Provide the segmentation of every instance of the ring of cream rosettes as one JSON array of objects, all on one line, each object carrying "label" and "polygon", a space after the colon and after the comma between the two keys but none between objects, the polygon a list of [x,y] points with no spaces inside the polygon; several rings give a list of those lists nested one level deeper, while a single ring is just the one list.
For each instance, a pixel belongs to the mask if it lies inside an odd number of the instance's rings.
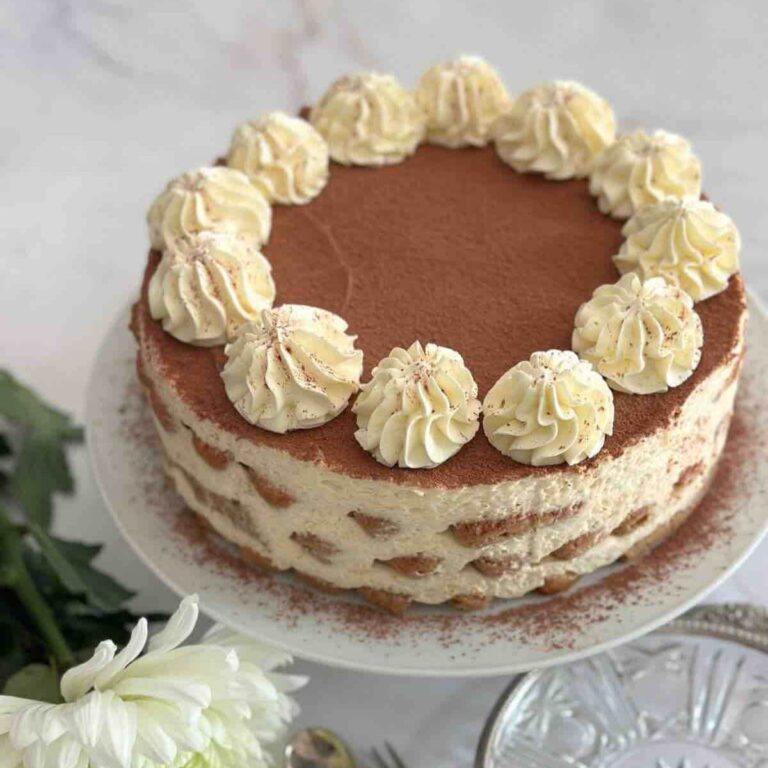
[{"label": "ring of cream rosettes", "polygon": [[[434,468],[456,454],[478,432],[480,413],[489,443],[515,461],[533,465],[574,464],[595,456],[614,429],[613,390],[637,395],[664,392],[689,378],[699,363],[704,331],[693,304],[723,291],[739,266],[740,238],[731,219],[701,198],[701,166],[686,140],[671,133],[637,131],[617,136],[613,111],[606,101],[579,83],[564,80],[541,84],[512,100],[497,72],[480,57],[463,56],[431,67],[411,92],[390,75],[359,73],[336,80],[311,111],[308,121],[276,111],[237,127],[224,166],[202,168],[172,180],[147,213],[151,244],[161,257],[149,284],[149,312],[179,341],[203,346],[225,343],[226,364],[222,372],[226,392],[243,419],[274,433],[319,426],[342,412],[356,393],[357,442],[382,464],[410,468]],[[275,291],[270,264],[259,250],[271,234],[271,204],[306,204],[321,192],[328,180],[330,160],[345,165],[381,166],[404,161],[423,141],[452,148],[484,146],[493,141],[499,158],[520,173],[540,173],[553,180],[589,177],[589,188],[602,212],[624,220],[625,241],[613,260],[622,276],[616,284],[599,286],[576,314],[571,350],[538,351],[510,368],[479,403],[477,384],[457,351],[430,343],[395,349],[374,367],[370,380],[362,385],[363,356],[343,319],[323,309],[296,305],[273,306]]]}]

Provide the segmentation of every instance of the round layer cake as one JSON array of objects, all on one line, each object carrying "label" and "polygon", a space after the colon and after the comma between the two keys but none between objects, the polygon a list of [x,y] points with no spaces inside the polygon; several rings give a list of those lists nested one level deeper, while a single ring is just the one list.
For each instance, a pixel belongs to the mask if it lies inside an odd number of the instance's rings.
[{"label": "round layer cake", "polygon": [[[448,461],[428,470],[383,466],[355,441],[356,422],[351,407],[320,427],[275,434],[246,422],[229,401],[220,374],[226,360],[222,346],[198,347],[172,338],[151,315],[147,289],[162,255],[154,249],[149,255],[141,297],[135,306],[132,327],[139,343],[138,370],[152,405],[169,476],[189,506],[258,565],[279,571],[292,570],[320,587],[357,590],[371,602],[396,611],[414,602],[476,608],[492,599],[563,590],[580,576],[625,556],[637,556],[685,520],[706,491],[727,438],[742,358],[746,309],[743,282],[737,273],[721,293],[696,304],[704,335],[701,360],[688,380],[665,393],[642,395],[614,392],[615,426],[598,455],[579,463],[537,467],[513,461],[494,447],[481,431]],[[459,350],[483,397],[505,371],[537,350],[570,349],[575,313],[597,286],[617,281],[613,257],[622,245],[622,222],[600,213],[585,180],[551,181],[537,175],[515,173],[490,146],[452,149],[423,144],[403,162],[379,168],[332,165],[324,191],[305,205],[274,206],[271,235],[263,253],[271,263],[278,303],[318,306],[344,317],[364,354],[363,380],[390,350],[420,340]]]}]

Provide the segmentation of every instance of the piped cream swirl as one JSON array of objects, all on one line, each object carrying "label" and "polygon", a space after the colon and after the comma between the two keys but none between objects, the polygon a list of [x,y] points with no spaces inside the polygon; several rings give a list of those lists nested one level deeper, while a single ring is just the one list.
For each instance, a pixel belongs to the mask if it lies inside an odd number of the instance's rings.
[{"label": "piped cream swirl", "polygon": [[177,238],[212,229],[233,231],[249,239],[259,248],[267,241],[271,227],[271,209],[264,195],[251,184],[247,176],[238,170],[224,167],[207,167],[183,174],[170,182],[165,189],[155,200],[148,213],[148,220],[151,246],[159,251],[171,246]]},{"label": "piped cream swirl", "polygon": [[150,312],[153,318],[162,322],[164,330],[182,342],[203,346],[222,344],[232,337],[241,325],[256,318],[261,310],[271,306],[276,293],[269,262],[250,241],[235,233],[210,231],[177,238],[164,253],[149,283],[148,296]]},{"label": "piped cream swirl", "polygon": [[465,55],[451,61],[436,64],[424,73],[417,87],[416,98],[427,118],[427,142],[453,148],[465,146],[483,146],[490,140],[492,127],[498,117],[510,107],[511,100],[500,77],[494,68],[480,57]]},{"label": "piped cream swirl", "polygon": [[494,447],[517,462],[537,466],[566,463],[573,465],[596,455],[603,446],[606,435],[612,435],[614,414],[613,397],[607,384],[588,362],[581,361],[572,351],[549,350],[533,353],[529,360],[519,362],[505,373],[486,395],[483,405],[484,432]]},{"label": "piped cream swirl", "polygon": [[354,434],[359,444],[383,465],[415,469],[436,467],[457,453],[477,433],[480,405],[477,396],[477,385],[460,355],[453,350],[430,343],[423,346],[417,340],[408,349],[396,348],[374,368],[371,380],[364,384],[353,408],[357,416],[358,431]]},{"label": "piped cream swirl", "polygon": [[635,273],[628,273],[615,284],[597,287],[590,300],[581,306],[576,315],[571,347],[584,359],[589,361],[614,389],[635,394],[648,394],[666,391],[683,383],[693,372],[699,363],[703,341],[702,322],[694,310],[692,298],[679,288],[668,284],[661,278],[653,278],[643,283]]},{"label": "piped cream swirl", "polygon": [[227,395],[237,410],[248,422],[266,430],[279,433],[319,426],[331,420],[345,408],[351,396],[358,390],[363,362],[363,353],[355,348],[355,337],[346,333],[347,323],[340,317],[326,310],[302,305],[283,305],[270,310],[263,310],[254,321],[241,327],[234,341],[225,348],[227,362],[221,374]]},{"label": "piped cream swirl", "polygon": [[597,155],[615,140],[615,117],[609,104],[595,93],[579,83],[570,81],[556,81],[539,85],[516,98],[511,109],[497,120],[493,129],[496,149],[501,159],[518,172],[539,172],[552,179],[582,178],[589,173]]},{"label": "piped cream swirl", "polygon": [[233,135],[227,158],[228,167],[243,171],[269,201],[285,204],[303,204],[308,202],[322,190],[328,180],[329,152],[324,139],[307,121],[279,112],[272,112],[256,120],[244,123],[237,127]]},{"label": "piped cream swirl", "polygon": [[424,135],[424,117],[413,96],[391,75],[375,73],[362,73],[343,77],[334,82],[311,111],[310,121],[328,144],[331,158],[341,164],[350,165],[379,166],[398,163],[413,153]]},{"label": "piped cream swirl", "polygon": [[597,197],[600,210],[616,218],[628,218],[642,206],[671,197],[683,199],[698,198],[701,193],[701,168],[699,159],[693,154],[690,144],[680,136],[659,129],[650,135],[640,130],[620,137],[597,157],[590,178],[590,193]]},{"label": "piped cream swirl", "polygon": [[621,273],[635,272],[644,280],[659,276],[672,285],[679,286],[696,301],[704,300],[726,289],[730,277],[739,270],[740,235],[730,217],[719,211],[709,201],[668,199],[659,203],[643,207],[624,224],[623,233],[626,238],[618,254],[614,256],[614,262]]}]

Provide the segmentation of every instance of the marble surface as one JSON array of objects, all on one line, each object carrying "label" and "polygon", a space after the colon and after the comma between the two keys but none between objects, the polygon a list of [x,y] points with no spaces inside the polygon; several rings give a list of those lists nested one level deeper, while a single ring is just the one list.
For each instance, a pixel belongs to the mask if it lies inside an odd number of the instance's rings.
[{"label": "marble surface", "polygon": [[[236,122],[272,108],[294,109],[316,98],[334,76],[363,67],[391,70],[409,84],[434,60],[461,52],[480,52],[499,68],[513,93],[544,78],[571,77],[593,86],[614,104],[622,127],[662,127],[689,136],[703,161],[706,188],[716,203],[733,216],[744,235],[743,268],[752,290],[768,300],[768,236],[763,220],[768,108],[763,77],[768,69],[768,14],[764,2],[718,3],[705,0],[634,2],[583,0],[565,4],[552,0],[524,3],[379,0],[216,0],[0,0],[0,161],[3,175],[0,185],[0,362],[56,403],[82,417],[89,368],[105,327],[135,292],[146,249],[145,209],[167,179],[224,149]],[[506,681],[408,681],[333,671],[301,663],[314,680],[302,696],[303,719],[337,727],[363,750],[390,737],[412,766],[470,765],[481,722]],[[97,493],[82,452],[76,457],[79,495],[59,504],[59,523],[67,535],[108,542],[103,563],[138,592],[137,608],[170,607],[174,601],[121,542]],[[768,542],[714,597],[719,600],[749,600],[767,604]]]}]

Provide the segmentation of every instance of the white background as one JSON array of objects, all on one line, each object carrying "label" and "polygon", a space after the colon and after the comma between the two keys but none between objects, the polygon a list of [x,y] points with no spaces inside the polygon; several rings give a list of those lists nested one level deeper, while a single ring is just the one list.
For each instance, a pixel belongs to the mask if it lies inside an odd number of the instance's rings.
[{"label": "white background", "polygon": [[[661,127],[687,136],[703,160],[705,188],[716,203],[734,217],[743,235],[743,268],[752,290],[768,299],[766,203],[768,116],[768,11],[764,2],[651,2],[449,1],[215,0],[0,0],[0,362],[55,403],[82,418],[85,386],[98,343],[115,314],[135,295],[147,248],[144,214],[149,202],[171,176],[202,164],[226,148],[232,128],[241,120],[275,108],[293,110],[316,99],[333,78],[358,68],[392,71],[409,85],[433,61],[464,52],[482,54],[499,68],[512,94],[543,79],[574,78],[589,84],[613,103],[622,127]],[[301,696],[305,720],[336,727],[363,750],[390,738],[413,766],[469,765],[482,720],[505,681],[410,681],[336,672],[301,663],[314,680]],[[77,457],[78,496],[59,505],[59,526],[68,536],[108,542],[103,565],[140,593],[135,604],[141,609],[169,608],[175,601],[119,539],[94,486],[82,452]],[[768,603],[768,542],[714,597]]]}]

